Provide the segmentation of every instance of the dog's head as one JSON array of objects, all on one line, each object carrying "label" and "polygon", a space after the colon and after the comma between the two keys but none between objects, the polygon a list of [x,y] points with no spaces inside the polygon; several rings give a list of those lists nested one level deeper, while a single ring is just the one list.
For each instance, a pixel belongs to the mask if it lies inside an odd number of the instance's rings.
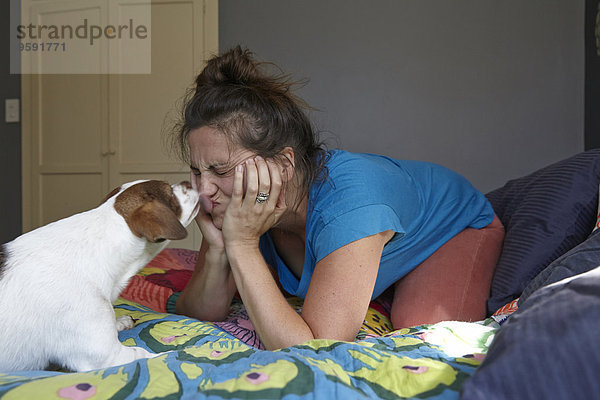
[{"label": "dog's head", "polygon": [[104,201],[109,203],[124,219],[135,236],[146,238],[149,242],[157,243],[166,240],[177,240],[185,238],[187,234],[186,226],[195,218],[199,209],[199,195],[189,182],[185,181],[178,184],[171,185],[167,182],[154,180],[146,180],[144,181],[136,181],[127,183],[112,191]]}]

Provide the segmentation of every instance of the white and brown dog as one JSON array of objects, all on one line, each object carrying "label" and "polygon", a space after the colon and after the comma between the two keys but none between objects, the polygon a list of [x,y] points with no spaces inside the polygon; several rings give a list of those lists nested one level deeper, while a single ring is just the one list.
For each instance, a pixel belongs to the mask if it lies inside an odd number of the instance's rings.
[{"label": "white and brown dog", "polygon": [[114,190],[99,207],[52,223],[27,233],[0,247],[0,372],[22,370],[43,369],[51,363],[76,371],[84,371],[128,363],[140,358],[153,357],[152,353],[138,347],[126,347],[119,342],[117,331],[133,327],[133,320],[129,317],[116,319],[112,305],[131,277],[167,245],[170,240],[182,239],[188,234],[185,228],[195,217],[198,211],[199,194],[188,181],[173,185],[160,181],[134,181]]}]

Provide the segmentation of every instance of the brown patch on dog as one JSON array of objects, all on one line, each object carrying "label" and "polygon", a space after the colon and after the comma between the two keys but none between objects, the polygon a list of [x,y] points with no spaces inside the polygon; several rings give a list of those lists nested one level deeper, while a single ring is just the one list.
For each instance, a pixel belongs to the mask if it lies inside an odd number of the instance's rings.
[{"label": "brown patch on dog", "polygon": [[187,231],[175,216],[172,210],[163,203],[156,200],[145,204],[134,211],[128,223],[131,229],[137,236],[144,237],[151,242],[157,243],[167,239],[170,240],[178,240],[187,237]]},{"label": "brown patch on dog", "polygon": [[184,239],[187,235],[187,231],[179,221],[182,211],[179,201],[173,193],[171,186],[167,182],[153,180],[136,184],[128,188],[118,195],[115,201],[114,208],[123,217],[134,234],[139,237],[144,237],[152,242],[159,242],[166,239],[173,240]]},{"label": "brown patch on dog", "polygon": [[122,186],[120,186],[114,189],[104,198],[100,204],[100,205],[104,203],[109,199],[120,191]]}]

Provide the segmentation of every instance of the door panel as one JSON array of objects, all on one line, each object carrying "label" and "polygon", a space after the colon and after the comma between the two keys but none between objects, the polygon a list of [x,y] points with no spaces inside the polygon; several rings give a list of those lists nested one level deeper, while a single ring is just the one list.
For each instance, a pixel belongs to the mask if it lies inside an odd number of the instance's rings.
[{"label": "door panel", "polygon": [[102,168],[102,158],[103,139],[107,136],[106,109],[106,99],[99,94],[105,92],[106,78],[100,75],[39,75],[39,100],[35,106],[39,111],[39,124],[36,134],[39,145],[39,165],[41,169],[71,168],[76,170],[80,168],[94,168],[99,172]]},{"label": "door panel", "polygon": [[[25,26],[33,22],[40,29],[34,30],[31,37],[27,37],[25,43],[38,44],[38,51],[22,52],[22,69],[25,73],[44,74],[100,74],[108,72],[108,60],[105,56],[107,50],[106,43],[98,42],[88,42],[89,34],[79,27],[86,23],[88,27],[93,25],[102,26],[106,24],[107,18],[107,9],[105,0],[87,0],[83,2],[77,0],[43,1],[21,0],[23,19]],[[53,50],[40,51],[43,45],[47,46],[50,42],[59,46]],[[57,27],[52,37],[49,27]],[[87,36],[85,40],[78,39],[76,35]],[[63,29],[64,25],[72,29]]]},{"label": "door panel", "polygon": [[40,183],[40,190],[41,220],[42,225],[98,206],[104,198],[106,194],[101,190],[103,177],[102,174],[68,174],[45,174],[41,176]]}]

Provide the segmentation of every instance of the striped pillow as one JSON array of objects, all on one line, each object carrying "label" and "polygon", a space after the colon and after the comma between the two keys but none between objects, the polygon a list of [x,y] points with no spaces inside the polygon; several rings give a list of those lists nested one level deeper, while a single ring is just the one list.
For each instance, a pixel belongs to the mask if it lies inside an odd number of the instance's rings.
[{"label": "striped pillow", "polygon": [[488,313],[492,313],[504,305],[517,298],[529,282],[554,260],[587,238],[593,228],[596,221],[598,205],[598,189],[600,181],[600,149],[593,149],[579,154],[544,168],[524,177],[510,181],[504,186],[486,195],[505,228],[506,234],[502,252],[492,281],[490,298],[488,302]]},{"label": "striped pillow", "polygon": [[[595,225],[594,230],[595,231],[600,228],[600,194],[599,197],[598,207],[596,223]],[[600,185],[599,187],[599,195],[600,193]]]}]

